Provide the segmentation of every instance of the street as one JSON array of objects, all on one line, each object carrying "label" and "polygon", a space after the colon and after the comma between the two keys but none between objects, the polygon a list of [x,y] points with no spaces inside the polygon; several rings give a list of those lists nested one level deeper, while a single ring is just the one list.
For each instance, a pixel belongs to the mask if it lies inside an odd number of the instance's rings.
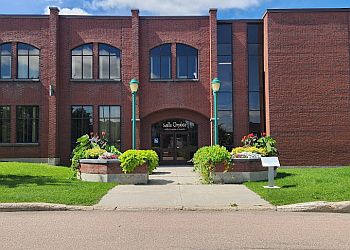
[{"label": "street", "polygon": [[267,249],[350,249],[350,214],[295,213],[251,211],[244,212],[224,211],[88,211],[84,212],[0,212],[0,226],[1,249]]}]

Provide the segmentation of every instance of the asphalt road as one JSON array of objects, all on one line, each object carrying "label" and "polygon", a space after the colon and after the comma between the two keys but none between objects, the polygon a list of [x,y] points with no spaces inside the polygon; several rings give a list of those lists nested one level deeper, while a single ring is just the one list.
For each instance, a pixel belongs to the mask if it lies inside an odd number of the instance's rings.
[{"label": "asphalt road", "polygon": [[155,249],[277,249],[350,249],[350,214],[295,213],[269,212],[252,212],[206,211],[197,212],[187,211],[154,211],[132,212],[110,211],[87,211],[85,212],[24,212],[0,213],[0,249]]}]

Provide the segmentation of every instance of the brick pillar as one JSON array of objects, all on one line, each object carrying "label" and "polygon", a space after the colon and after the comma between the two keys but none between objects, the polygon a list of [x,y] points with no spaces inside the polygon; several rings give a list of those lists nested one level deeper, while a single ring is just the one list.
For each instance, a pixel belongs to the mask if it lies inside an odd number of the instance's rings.
[{"label": "brick pillar", "polygon": [[[46,93],[48,96],[48,159],[48,163],[54,165],[59,164],[58,147],[58,140],[57,107],[57,98],[58,90],[57,92],[58,74],[58,65],[57,61],[58,55],[58,38],[59,16],[59,9],[56,7],[50,7],[49,26],[49,82],[42,83],[45,85]],[[53,92],[50,96],[50,85]]]},{"label": "brick pillar", "polygon": [[233,68],[233,81],[234,85],[233,90],[234,95],[233,102],[234,110],[233,108],[234,124],[234,146],[238,146],[241,145],[241,138],[249,132],[248,93],[248,65],[247,42],[247,24],[243,22],[233,22],[233,49],[234,53]]},{"label": "brick pillar", "polygon": [[[132,16],[132,78],[134,78],[140,81],[139,60],[139,32],[140,28],[139,11],[138,9],[133,9],[131,10]],[[140,117],[140,106],[139,108],[140,100],[139,102],[140,97],[140,93],[142,90],[142,82],[140,82],[139,91],[138,89],[136,104],[136,117],[137,121],[136,126],[136,148],[140,148],[140,138],[141,134]]]},{"label": "brick pillar", "polygon": [[[217,9],[212,7],[209,11],[209,18],[210,38],[210,81],[214,78],[217,77]],[[210,98],[211,112],[210,117],[213,118],[213,95],[211,87],[210,88]],[[213,134],[213,120],[211,119],[210,125],[211,131],[211,143],[212,145],[214,141]],[[211,82],[207,83],[207,84],[211,84]]]}]

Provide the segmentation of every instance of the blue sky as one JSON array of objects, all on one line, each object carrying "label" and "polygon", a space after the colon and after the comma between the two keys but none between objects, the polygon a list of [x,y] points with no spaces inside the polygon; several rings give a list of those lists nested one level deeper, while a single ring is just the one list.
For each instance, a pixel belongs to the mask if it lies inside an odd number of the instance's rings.
[{"label": "blue sky", "polygon": [[293,0],[200,0],[0,0],[0,14],[43,14],[47,10],[47,6],[57,6],[61,8],[61,14],[81,14],[104,15],[130,15],[130,8],[140,8],[140,15],[207,15],[209,7],[217,7],[219,10],[218,15],[219,19],[236,18],[234,19],[246,18],[250,19],[261,18],[265,10],[269,8],[350,8],[350,1],[348,0]]}]

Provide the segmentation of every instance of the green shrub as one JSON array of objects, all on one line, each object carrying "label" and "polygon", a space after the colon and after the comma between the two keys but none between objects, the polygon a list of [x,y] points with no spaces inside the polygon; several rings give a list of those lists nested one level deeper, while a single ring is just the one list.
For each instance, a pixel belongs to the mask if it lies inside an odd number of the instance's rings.
[{"label": "green shrub", "polygon": [[205,183],[212,183],[213,181],[213,172],[215,172],[215,165],[218,164],[222,163],[226,166],[229,166],[231,158],[231,154],[227,151],[225,147],[217,145],[214,146],[206,146],[199,149],[197,151],[194,155],[193,159],[194,167],[195,171],[199,172],[201,174],[202,180]]},{"label": "green shrub", "polygon": [[88,159],[97,159],[106,152],[107,152],[107,151],[98,147],[95,147],[91,149],[87,149],[85,152],[85,158]]},{"label": "green shrub", "polygon": [[269,136],[267,136],[259,138],[255,146],[260,147],[258,148],[263,148],[266,150],[267,154],[267,156],[276,156],[278,155],[278,151],[276,145],[276,140]]},{"label": "green shrub", "polygon": [[157,154],[154,150],[139,150],[140,153],[143,159],[147,162],[148,168],[149,175],[150,173],[151,175],[153,171],[158,167],[159,163],[159,158]]},{"label": "green shrub", "polygon": [[84,135],[77,139],[77,144],[72,153],[71,166],[71,167],[73,171],[73,177],[77,176],[76,175],[77,170],[79,166],[79,160],[84,158],[85,156],[86,150],[87,150],[92,148],[92,145],[89,139],[90,139],[88,135]]},{"label": "green shrub", "polygon": [[134,172],[135,169],[145,163],[147,163],[148,167],[148,171],[150,175],[153,171],[153,170],[157,168],[159,163],[159,159],[157,154],[155,151],[151,150],[128,150],[119,156],[120,164],[121,162],[121,167],[125,174],[126,173],[130,173]]},{"label": "green shrub", "polygon": [[265,149],[263,148],[259,148],[252,146],[247,146],[245,147],[239,147],[233,148],[232,153],[233,156],[237,156],[240,153],[245,152],[256,153],[261,155],[262,156],[267,156],[267,153]]}]

